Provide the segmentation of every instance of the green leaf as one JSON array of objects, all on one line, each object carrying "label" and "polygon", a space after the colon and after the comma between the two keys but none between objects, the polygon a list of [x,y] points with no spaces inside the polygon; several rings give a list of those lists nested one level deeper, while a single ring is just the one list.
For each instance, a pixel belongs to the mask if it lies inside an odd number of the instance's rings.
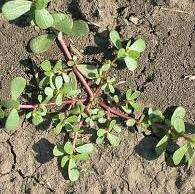
[{"label": "green leaf", "polygon": [[31,50],[35,53],[42,53],[46,51],[52,46],[54,39],[53,35],[51,34],[46,34],[38,36],[30,41],[30,46]]},{"label": "green leaf", "polygon": [[60,92],[57,96],[56,100],[56,104],[57,106],[61,106],[62,104],[62,94]]},{"label": "green leaf", "polygon": [[74,115],[72,116],[71,116],[64,120],[66,121],[63,122],[72,123],[76,123],[78,121],[78,117]]},{"label": "green leaf", "polygon": [[35,12],[35,21],[38,26],[43,29],[46,29],[52,26],[54,21],[53,22],[53,18],[51,14],[45,9],[36,9]]},{"label": "green leaf", "polygon": [[187,144],[183,146],[176,150],[173,155],[173,161],[175,165],[178,165],[181,161],[186,153],[188,148],[187,145]]},{"label": "green leaf", "polygon": [[98,72],[97,67],[93,66],[94,65],[81,64],[79,65],[77,65],[77,69],[87,78],[89,79],[93,79],[98,77]]},{"label": "green leaf", "polygon": [[113,128],[114,131],[118,133],[120,133],[122,131],[121,127],[117,126],[119,125],[114,125]]},{"label": "green leaf", "polygon": [[77,166],[75,160],[71,159],[69,160],[68,171],[69,179],[72,181],[77,181],[79,178],[79,172],[77,168]]},{"label": "green leaf", "polygon": [[123,48],[122,48],[118,51],[117,56],[117,58],[124,58],[126,53],[125,49]]},{"label": "green leaf", "polygon": [[35,112],[34,114],[33,112],[32,123],[36,126],[42,123],[43,122],[43,118],[40,114]]},{"label": "green leaf", "polygon": [[69,159],[69,156],[65,155],[67,156],[63,156],[63,158],[61,160],[61,166],[62,168],[65,167],[65,166]]},{"label": "green leaf", "polygon": [[55,85],[58,91],[62,86],[63,84],[63,80],[62,76],[57,76],[55,79]]},{"label": "green leaf", "polygon": [[186,112],[184,108],[182,107],[178,107],[174,112],[171,118],[171,125],[173,125],[175,129],[178,133],[181,133],[185,131],[185,127],[184,120],[183,120],[185,116]]},{"label": "green leaf", "polygon": [[131,99],[132,91],[131,89],[128,89],[126,93],[126,98],[127,100]]},{"label": "green leaf", "polygon": [[98,137],[96,140],[96,144],[100,145],[101,144],[104,142],[105,136],[100,136],[102,137]]},{"label": "green leaf", "polygon": [[140,38],[141,39],[136,40],[130,47],[130,49],[136,51],[140,53],[144,51],[146,47],[145,41],[144,40]]},{"label": "green leaf", "polygon": [[16,129],[19,125],[20,120],[18,112],[16,109],[12,109],[10,113],[9,114],[9,115],[6,121],[5,127],[7,131],[12,131],[16,130]]},{"label": "green leaf", "polygon": [[35,7],[37,9],[41,9],[46,8],[48,4],[51,0],[36,0]]},{"label": "green leaf", "polygon": [[71,87],[72,90],[77,90],[77,79],[74,73],[72,71],[69,75],[70,79],[70,83],[69,83]]},{"label": "green leaf", "polygon": [[140,91],[136,91],[132,93],[130,97],[129,95],[127,99],[129,101],[137,99],[141,94]]},{"label": "green leaf", "polygon": [[69,141],[65,143],[67,144],[64,145],[64,149],[66,153],[70,155],[73,154],[73,147],[71,142]]},{"label": "green leaf", "polygon": [[14,1],[9,1],[4,4],[2,8],[2,12],[5,17],[9,20],[14,20],[18,18],[29,11],[30,11],[32,3],[31,1],[21,0],[12,0]]},{"label": "green leaf", "polygon": [[133,102],[130,102],[131,106],[137,111],[141,111],[143,109],[143,105]]},{"label": "green leaf", "polygon": [[50,87],[46,87],[44,91],[47,96],[53,96],[53,94],[54,90]]},{"label": "green leaf", "polygon": [[114,45],[117,49],[121,49],[122,47],[121,39],[119,34],[116,30],[112,30],[110,33],[110,39]]},{"label": "green leaf", "polygon": [[26,80],[24,78],[20,77],[18,77],[14,78],[11,82],[11,89],[10,87],[11,93],[11,97],[13,100],[17,100],[24,90],[26,85]]},{"label": "green leaf", "polygon": [[136,122],[135,119],[128,119],[126,123],[127,126],[130,127],[134,126]]},{"label": "green leaf", "polygon": [[127,67],[130,71],[136,71],[134,70],[138,67],[138,63],[137,60],[134,59],[129,57],[130,56],[126,56],[124,59],[125,63]]},{"label": "green leaf", "polygon": [[53,13],[55,14],[52,14],[54,20],[53,27],[57,30],[64,33],[64,34],[68,34],[66,35],[70,34],[73,27],[73,21],[71,17],[72,16],[67,15],[69,14],[57,13]]},{"label": "green leaf", "polygon": [[75,22],[74,20],[72,31],[72,35],[75,36],[84,36],[88,34],[89,33],[89,29],[88,25],[85,21],[81,20],[76,20]]},{"label": "green leaf", "polygon": [[119,145],[121,141],[122,140],[118,137],[110,133],[107,133],[107,138],[112,146],[115,147]]},{"label": "green leaf", "polygon": [[97,132],[97,136],[100,137],[104,136],[107,132],[105,129],[99,129]]},{"label": "green leaf", "polygon": [[19,102],[11,99],[10,100],[6,100],[2,102],[2,106],[8,109],[14,109],[12,108],[18,109],[20,104]]},{"label": "green leaf", "polygon": [[44,60],[46,61],[43,61],[40,65],[43,70],[47,72],[51,71],[51,64],[49,60]]},{"label": "green leaf", "polygon": [[76,160],[80,160],[85,161],[89,159],[89,155],[85,153],[80,154],[74,155],[74,159]]},{"label": "green leaf", "polygon": [[136,60],[140,57],[140,53],[136,51],[128,49],[126,53],[129,55],[127,56]]},{"label": "green leaf", "polygon": [[87,144],[77,147],[76,150],[78,153],[87,153],[87,154],[92,152],[94,148],[93,144],[89,143],[90,144]]},{"label": "green leaf", "polygon": [[166,134],[158,143],[155,148],[156,153],[159,155],[160,155],[164,152],[165,152],[166,149],[168,144],[169,134]]},{"label": "green leaf", "polygon": [[65,155],[64,150],[62,145],[55,145],[54,149],[53,150],[53,155],[57,157],[60,156],[64,155],[64,153]]}]

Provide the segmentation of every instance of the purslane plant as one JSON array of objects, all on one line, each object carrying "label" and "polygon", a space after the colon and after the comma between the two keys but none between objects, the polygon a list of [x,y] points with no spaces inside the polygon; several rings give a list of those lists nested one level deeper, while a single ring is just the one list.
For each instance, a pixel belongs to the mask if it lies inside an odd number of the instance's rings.
[{"label": "purslane plant", "polygon": [[86,35],[89,31],[89,29],[88,25],[85,21],[81,20],[77,20],[73,21],[72,17],[69,14],[65,13],[57,12],[51,13],[47,10],[48,4],[52,1],[50,0],[37,0],[33,1],[23,0],[12,0],[5,3],[2,8],[2,12],[6,19],[10,21],[16,20],[18,18],[24,15],[28,16],[27,17],[27,20],[33,25],[35,25],[42,29],[48,29],[50,33],[48,33],[38,36],[30,41],[30,46],[31,50],[35,53],[41,53],[47,51],[49,48],[53,43],[56,37],[56,32],[60,32],[67,36],[75,36],[77,37]]},{"label": "purslane plant", "polygon": [[[54,64],[47,60],[43,61],[39,66],[39,70],[35,75],[38,88],[36,104],[22,104],[20,96],[24,90],[26,82],[23,78],[19,77],[13,79],[11,83],[11,99],[1,101],[0,112],[0,117],[5,123],[5,131],[14,131],[19,125],[19,116],[18,112],[21,110],[27,110],[26,118],[32,121],[33,125],[41,125],[44,121],[48,120],[48,115],[52,110],[52,118],[49,118],[51,129],[56,135],[61,134],[67,135],[68,139],[64,144],[56,145],[53,151],[54,156],[60,157],[61,163],[61,167],[67,170],[70,181],[75,181],[79,179],[79,174],[78,161],[83,161],[88,160],[94,149],[94,145],[90,141],[90,135],[96,134],[96,144],[108,143],[114,147],[119,145],[122,140],[121,132],[124,128],[135,127],[141,132],[148,130],[159,137],[159,141],[155,148],[158,155],[165,153],[172,154],[173,164],[178,165],[183,161],[187,161],[189,166],[191,165],[195,155],[195,137],[186,132],[184,123],[185,109],[181,107],[176,108],[171,118],[166,118],[161,111],[145,107],[137,101],[141,94],[139,91],[134,91],[130,89],[123,95],[118,96],[115,88],[116,80],[113,76],[109,76],[109,71],[117,66],[119,61],[123,61],[129,70],[133,71],[137,68],[139,56],[145,49],[145,41],[141,39],[136,40],[131,44],[130,40],[126,45],[122,40],[116,30],[110,32],[110,39],[112,43],[116,48],[116,57],[112,60],[107,60],[99,67],[92,65],[84,64],[77,54],[72,55],[64,41],[61,32],[59,35],[60,44],[68,60],[66,61],[59,60]],[[135,117],[135,112],[141,112],[139,119]],[[175,151],[172,148],[175,143],[179,147]],[[86,91],[87,97],[81,92],[83,87]]]}]

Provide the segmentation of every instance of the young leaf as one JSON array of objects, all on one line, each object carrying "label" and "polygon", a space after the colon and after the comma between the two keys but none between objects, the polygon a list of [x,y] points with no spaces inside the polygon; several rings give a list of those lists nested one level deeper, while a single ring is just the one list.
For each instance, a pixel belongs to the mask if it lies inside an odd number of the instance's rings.
[{"label": "young leaf", "polygon": [[63,81],[62,76],[57,76],[55,79],[55,85],[58,91],[62,86],[63,84]]},{"label": "young leaf", "polygon": [[188,148],[187,144],[185,144],[185,145],[176,150],[173,155],[173,161],[175,165],[178,165],[181,161],[186,153]]},{"label": "young leaf", "polygon": [[115,147],[119,145],[121,141],[122,140],[118,137],[110,133],[107,133],[107,138],[112,146]]},{"label": "young leaf", "polygon": [[62,145],[55,145],[54,149],[53,150],[53,155],[57,157],[60,156],[64,155],[64,153],[65,155],[64,150]]},{"label": "young leaf", "polygon": [[13,100],[17,100],[24,90],[26,85],[26,80],[24,78],[20,77],[18,77],[14,78],[11,82],[11,89],[10,87],[11,93],[11,97]]},{"label": "young leaf", "polygon": [[104,136],[107,132],[105,129],[99,129],[97,132],[97,136],[100,137]]},{"label": "young leaf", "polygon": [[141,111],[143,108],[144,107],[140,104],[134,102],[130,102],[131,106],[137,111]]},{"label": "young leaf", "polygon": [[174,112],[171,118],[171,125],[173,125],[177,132],[180,133],[185,131],[185,125],[183,120],[185,116],[186,112],[184,108],[182,107],[178,107]]},{"label": "young leaf", "polygon": [[155,148],[156,153],[159,155],[161,155],[166,149],[168,144],[169,134],[166,134],[158,143]]},{"label": "young leaf", "polygon": [[127,100],[129,100],[129,101],[137,99],[140,95],[141,94],[140,91],[136,91],[132,93],[131,96],[128,96]]},{"label": "young leaf", "polygon": [[80,154],[74,155],[74,159],[76,160],[80,160],[85,161],[89,159],[89,155],[85,153]]},{"label": "young leaf", "polygon": [[43,70],[47,72],[51,71],[51,64],[49,60],[44,60],[46,61],[43,61],[40,65]]},{"label": "young leaf", "polygon": [[61,106],[62,104],[62,94],[60,92],[57,96],[56,100],[56,104],[57,106]]},{"label": "young leaf", "polygon": [[47,7],[47,4],[52,0],[36,0],[35,7],[37,9],[42,9]]},{"label": "young leaf", "polygon": [[98,71],[96,67],[92,65],[82,64],[81,65],[77,65],[77,69],[87,78],[89,79],[93,79],[98,77]]},{"label": "young leaf", "polygon": [[69,160],[68,171],[69,179],[72,181],[77,181],[79,178],[79,172],[77,168],[77,166],[75,160],[71,159]]},{"label": "young leaf", "polygon": [[54,90],[50,87],[46,87],[44,91],[47,96],[53,96],[53,94]]},{"label": "young leaf", "polygon": [[73,154],[73,147],[71,142],[69,141],[65,143],[67,144],[64,145],[64,149],[66,153],[70,155]]},{"label": "young leaf", "polygon": [[8,109],[14,109],[12,108],[18,109],[20,104],[18,103],[20,102],[11,99],[10,100],[6,100],[2,102],[2,106]]},{"label": "young leaf", "polygon": [[121,39],[119,34],[116,30],[112,30],[110,33],[110,39],[114,45],[117,49],[121,49],[122,47]]},{"label": "young leaf", "polygon": [[54,40],[53,35],[49,34],[46,34],[38,36],[30,41],[30,46],[31,50],[35,53],[42,53],[48,50],[50,46],[51,47],[52,45]]},{"label": "young leaf", "polygon": [[59,13],[55,13],[53,14],[52,15],[54,20],[53,27],[59,31],[65,33],[63,34],[68,34],[66,35],[70,34],[73,26],[73,21],[71,17],[67,14]]},{"label": "young leaf", "polygon": [[140,53],[144,51],[146,46],[145,41],[144,40],[140,38],[141,39],[136,40],[130,47],[130,49],[136,51]]},{"label": "young leaf", "polygon": [[30,11],[32,3],[31,1],[21,0],[12,0],[14,1],[9,1],[4,4],[2,8],[2,12],[5,17],[9,20],[14,20],[18,18],[27,12]]},{"label": "young leaf", "polygon": [[130,56],[126,56],[124,59],[125,63],[127,67],[130,71],[136,71],[134,70],[138,67],[138,63],[137,60],[134,59],[129,57]]},{"label": "young leaf", "polygon": [[118,133],[120,133],[122,131],[121,127],[117,126],[119,125],[114,125],[113,128],[114,131]]},{"label": "young leaf", "polygon": [[53,18],[51,14],[45,9],[36,9],[35,12],[35,21],[38,26],[43,29],[46,29],[52,26],[53,24]]},{"label": "young leaf", "polygon": [[65,166],[69,159],[69,156],[66,155],[65,157],[64,155],[61,161],[61,166],[62,168],[65,167]]},{"label": "young leaf", "polygon": [[88,154],[92,152],[94,148],[93,144],[89,143],[90,144],[87,144],[77,147],[76,150],[78,153],[87,153]]},{"label": "young leaf", "polygon": [[136,122],[135,119],[128,119],[126,123],[127,126],[130,127],[134,126]]},{"label": "young leaf", "polygon": [[7,131],[12,131],[16,130],[17,126],[18,127],[20,120],[18,112],[16,109],[12,109],[11,112],[10,112],[8,117],[6,121],[5,127]]},{"label": "young leaf", "polygon": [[84,21],[82,20],[76,20],[75,22],[74,20],[72,31],[72,35],[75,36],[84,36],[88,34],[89,30],[88,24]]},{"label": "young leaf", "polygon": [[36,126],[42,123],[43,121],[43,117],[38,113],[40,112],[36,113],[37,112],[33,113],[32,122],[35,126]]},{"label": "young leaf", "polygon": [[105,136],[100,136],[102,137],[97,137],[96,142],[96,144],[100,145],[101,144],[104,142]]}]

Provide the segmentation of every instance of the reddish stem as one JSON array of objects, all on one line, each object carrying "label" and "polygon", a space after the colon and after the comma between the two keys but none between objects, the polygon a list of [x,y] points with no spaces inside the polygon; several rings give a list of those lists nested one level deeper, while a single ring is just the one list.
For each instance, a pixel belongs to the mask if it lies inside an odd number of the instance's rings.
[{"label": "reddish stem", "polygon": [[94,96],[93,92],[85,79],[76,67],[73,67],[73,70],[76,75],[79,79],[81,83],[82,83],[86,90],[89,96],[91,102],[93,100]]},{"label": "reddish stem", "polygon": [[[21,104],[20,107],[20,109],[34,109],[39,107],[41,105],[39,104],[32,105],[30,104]],[[83,102],[87,99],[79,99],[77,100],[66,100],[61,103],[64,105],[77,103],[75,102]],[[50,102],[52,103],[44,104],[42,105],[49,106],[56,106],[56,103],[54,102]]]},{"label": "reddish stem", "polygon": [[132,118],[118,110],[115,109],[108,106],[103,102],[99,102],[99,105],[103,108],[110,113],[111,113],[120,117],[126,120],[131,119],[129,118]]},{"label": "reddish stem", "polygon": [[60,32],[58,36],[58,41],[59,41],[62,47],[62,48],[66,55],[69,61],[73,59],[71,54],[68,49],[67,45],[65,43],[62,37],[62,35]]}]

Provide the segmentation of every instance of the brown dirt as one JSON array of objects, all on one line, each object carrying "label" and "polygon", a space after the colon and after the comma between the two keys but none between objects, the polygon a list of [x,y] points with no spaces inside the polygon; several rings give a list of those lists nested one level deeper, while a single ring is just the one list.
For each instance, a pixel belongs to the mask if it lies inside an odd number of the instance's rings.
[{"label": "brown dirt", "polygon": [[[73,40],[78,48],[85,48],[86,60],[93,62],[103,57],[107,58],[111,55],[108,50],[107,29],[111,29],[117,26],[124,38],[142,36],[147,42],[147,49],[140,62],[140,66],[133,78],[131,73],[124,70],[113,71],[120,80],[126,80],[125,88],[129,86],[141,90],[143,95],[142,100],[146,105],[159,108],[165,110],[171,106],[182,105],[188,109],[187,121],[193,124],[195,117],[195,92],[194,81],[184,80],[184,76],[194,74],[195,54],[195,29],[194,16],[195,4],[194,0],[150,0],[146,1],[140,0],[111,0],[107,1],[97,0],[66,1],[60,0],[50,6],[51,10],[69,10],[75,18],[82,17],[89,21],[91,25],[91,32],[87,37]],[[52,193],[59,194],[65,193],[88,194],[122,194],[131,193],[135,194],[142,193],[162,194],[167,193],[173,194],[178,193],[186,194],[195,193],[195,171],[194,166],[187,171],[185,167],[175,168],[171,167],[165,162],[164,155],[157,159],[154,150],[154,146],[157,141],[155,137],[129,132],[124,132],[124,142],[116,149],[106,146],[98,147],[88,163],[82,164],[81,180],[75,183],[66,180],[66,175],[58,166],[58,162],[52,155],[52,149],[55,143],[63,141],[63,137],[56,137],[51,132],[38,130],[28,123],[24,123],[22,127],[12,134],[0,130],[0,194],[21,194],[25,193],[34,194],[48,194]],[[21,75],[29,79],[28,70],[29,57],[39,62],[46,58],[55,59],[64,57],[55,44],[51,50],[41,55],[36,56],[28,52],[26,46],[31,38],[41,32],[20,22],[16,24],[9,24],[0,15],[0,74],[3,97],[9,97],[8,89],[10,79],[17,75]],[[133,17],[139,19],[137,24],[131,22]]]}]

